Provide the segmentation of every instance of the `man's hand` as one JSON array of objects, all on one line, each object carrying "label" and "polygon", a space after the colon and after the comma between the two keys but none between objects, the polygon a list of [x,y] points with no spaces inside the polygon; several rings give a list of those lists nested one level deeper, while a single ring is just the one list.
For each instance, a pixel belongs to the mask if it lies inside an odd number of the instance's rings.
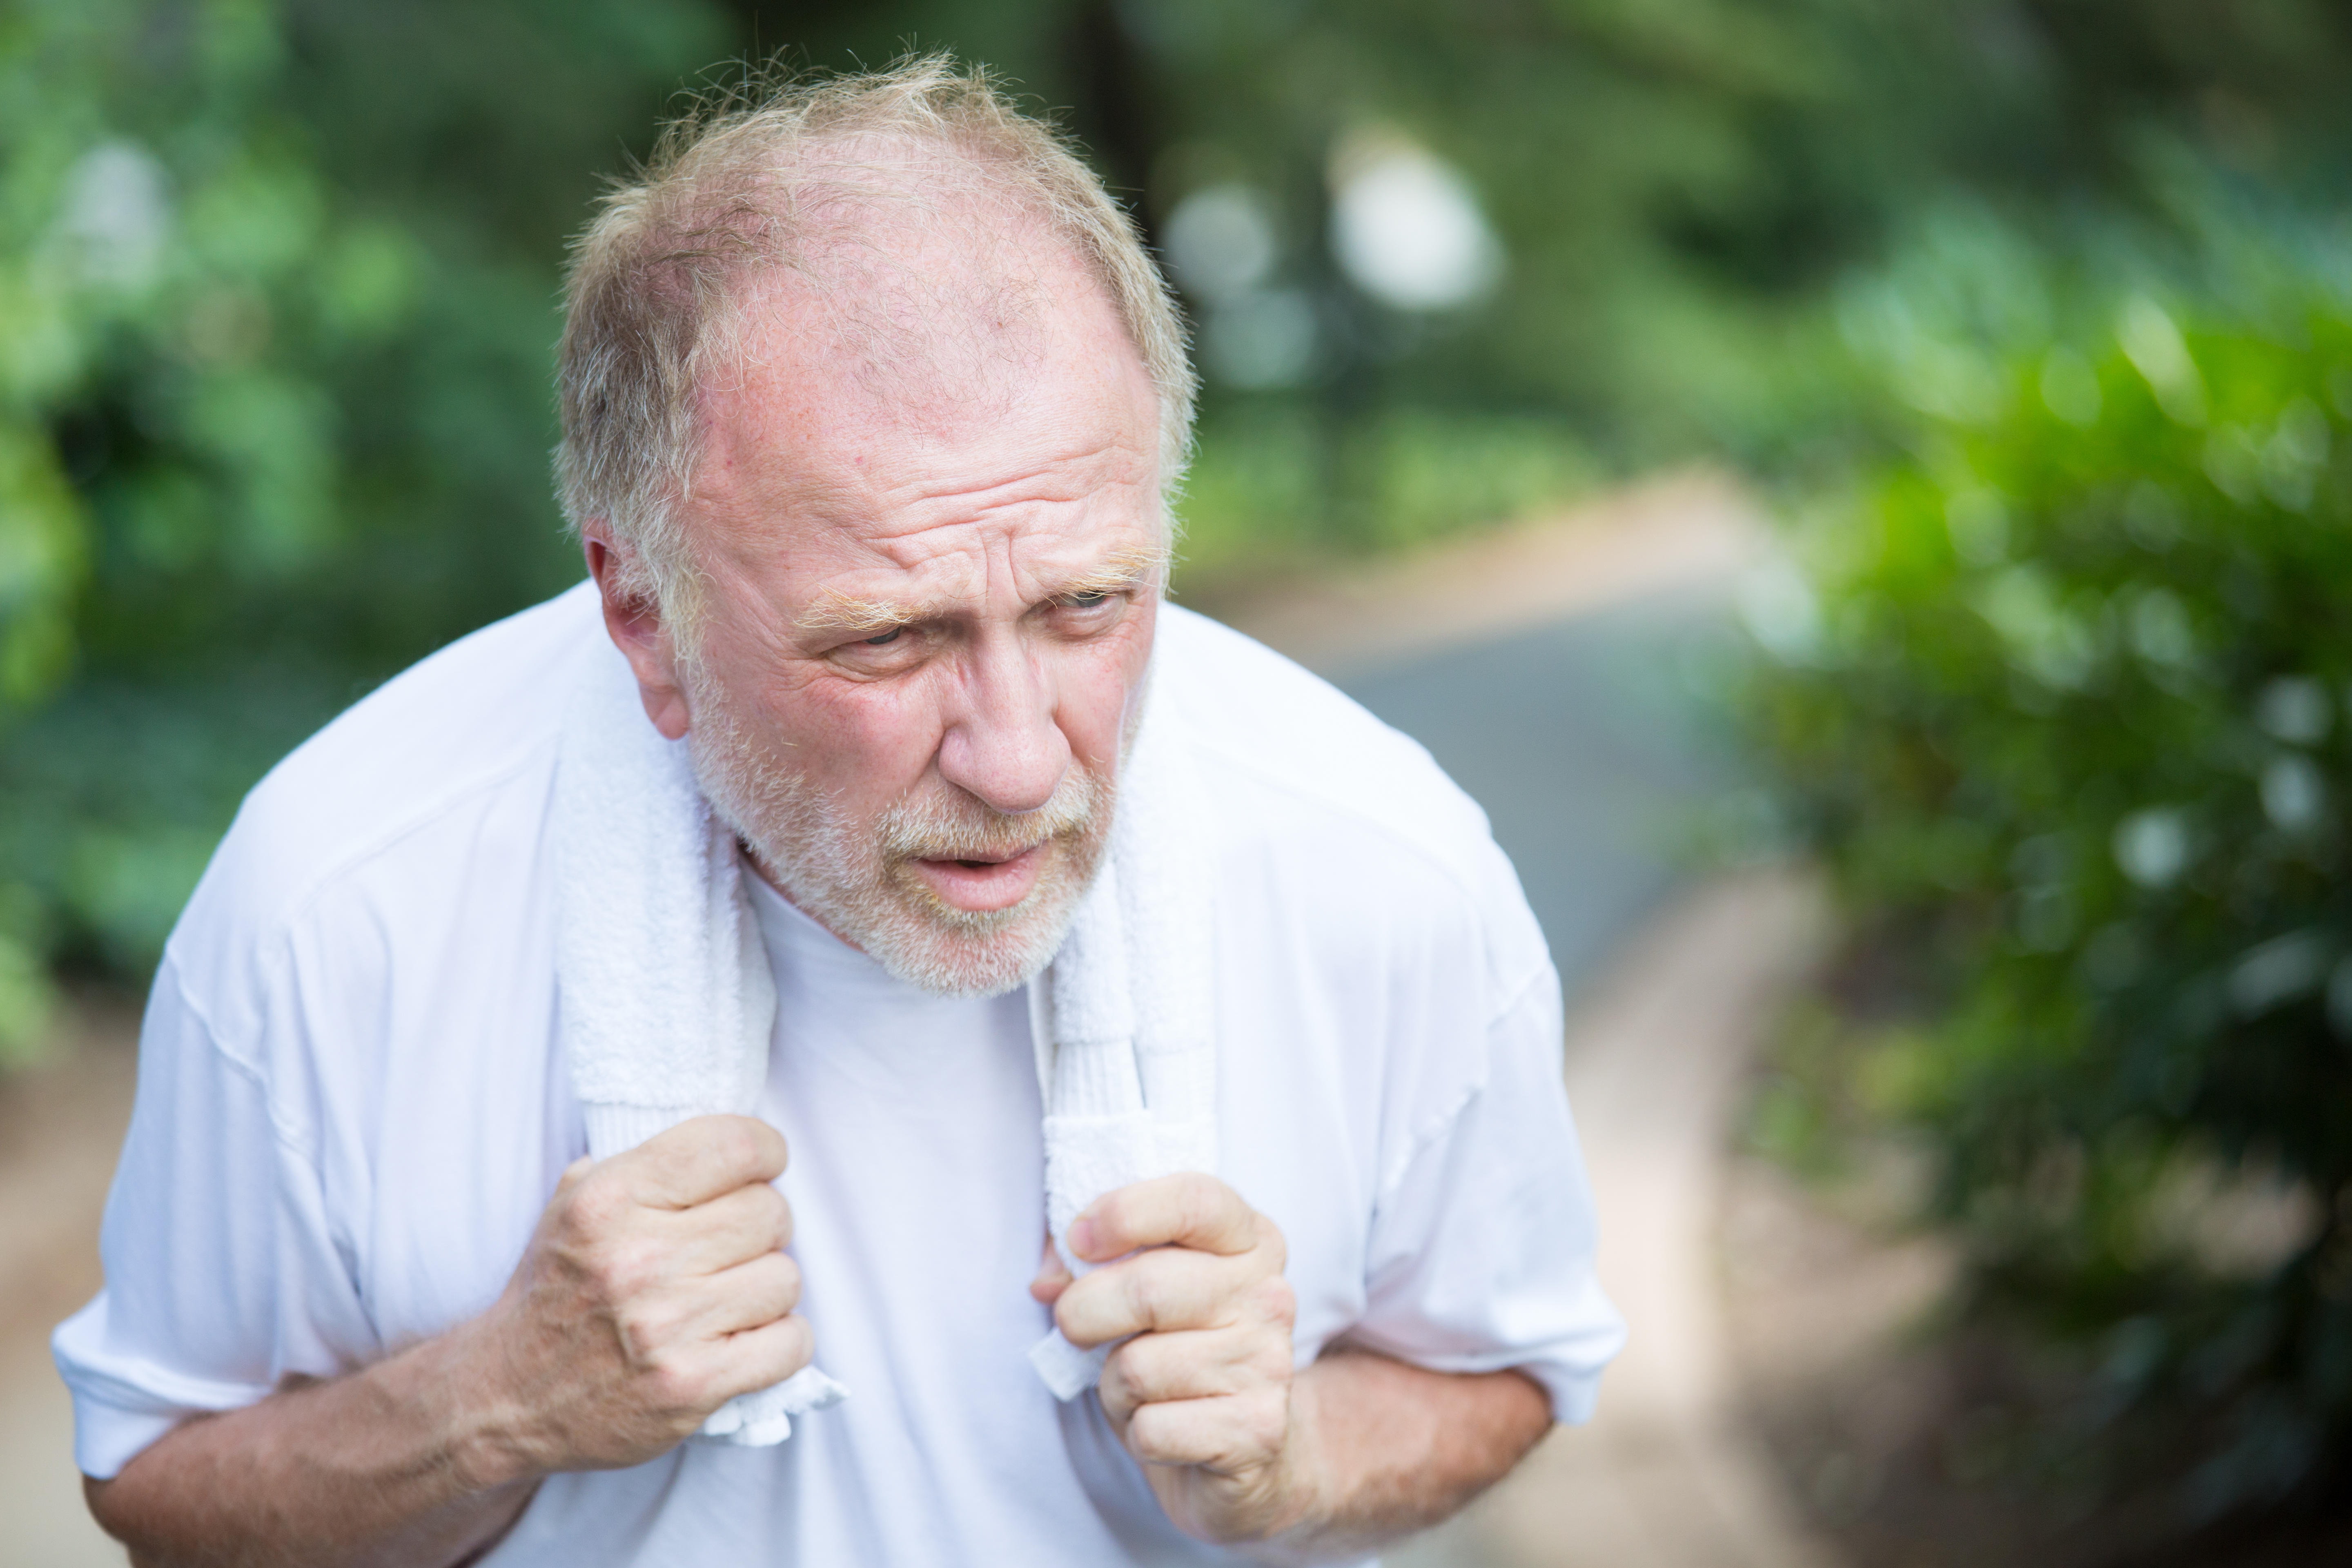
[{"label": "man's hand", "polygon": [[801,1288],[796,1264],[781,1250],[791,1239],[791,1211],[772,1184],[787,1163],[785,1140],[766,1123],[746,1116],[698,1117],[604,1163],[578,1162],[567,1171],[543,1214],[525,1256],[498,1304],[462,1331],[491,1417],[483,1446],[491,1452],[487,1479],[635,1465],[663,1453],[691,1434],[728,1398],[782,1381],[813,1359],[809,1323],[794,1312]]},{"label": "man's hand", "polygon": [[1105,1364],[1098,1397],[1116,1432],[1139,1462],[1171,1521],[1197,1538],[1218,1542],[1265,1539],[1307,1521],[1318,1500],[1299,1465],[1291,1399],[1295,1299],[1283,1273],[1286,1248],[1280,1230],[1223,1182],[1190,1173],[1139,1184],[1103,1196],[1071,1225],[1066,1240],[1079,1259],[1107,1264],[1073,1281],[1050,1246],[1032,1295],[1055,1308],[1055,1321],[1071,1342],[1086,1348],[1124,1339]]},{"label": "man's hand", "polygon": [[1108,1359],[1098,1391],[1105,1412],[1173,1521],[1189,1534],[1286,1563],[1355,1558],[1449,1516],[1508,1470],[1551,1425],[1550,1400],[1536,1382],[1516,1372],[1457,1374],[1433,1372],[1343,1343],[1293,1377],[1295,1299],[1283,1275],[1286,1247],[1278,1227],[1223,1184],[1203,1174],[1184,1174],[1136,1184],[1104,1196],[1072,1224],[1067,1241],[1078,1258],[1104,1265],[1074,1282],[1049,1241],[1032,1295],[1055,1308],[1055,1322],[1074,1343],[1088,1347],[1124,1339]]},{"label": "man's hand", "polygon": [[786,1164],[782,1137],[751,1117],[706,1117],[684,1123],[629,1152],[567,1170],[504,1294],[483,1316],[343,1377],[291,1385],[242,1410],[189,1419],[137,1457],[114,1479],[86,1484],[93,1513],[140,1564],[238,1563],[263,1568],[414,1568],[470,1562],[513,1524],[543,1477],[554,1471],[635,1465],[673,1447],[731,1395],[780,1382],[811,1360],[811,1331],[794,1309],[800,1276],[780,1248],[790,1240],[790,1211],[771,1184]]}]

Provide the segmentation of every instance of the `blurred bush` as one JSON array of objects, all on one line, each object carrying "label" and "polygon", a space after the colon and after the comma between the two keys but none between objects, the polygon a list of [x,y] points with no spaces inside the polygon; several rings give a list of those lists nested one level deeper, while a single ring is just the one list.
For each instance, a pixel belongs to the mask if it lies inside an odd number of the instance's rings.
[{"label": "blurred bush", "polygon": [[1798,569],[1753,584],[1748,618],[1769,656],[1748,708],[1797,831],[1834,867],[1858,931],[1843,1051],[1811,1046],[1763,1110],[1769,1139],[1800,1149],[1840,1100],[1923,1131],[1940,1178],[1938,1206],[1970,1248],[1978,1314],[2025,1322],[2079,1352],[2095,1393],[2064,1441],[2096,1433],[2099,1459],[2197,1460],[2183,1498],[2198,1511],[2273,1500],[2315,1481],[2352,1442],[2352,235],[2182,177],[2183,244],[2122,224],[2071,253],[2035,246],[1976,209],[1941,214],[1885,272],[1844,295],[1847,334],[1910,416],[1904,448],[1801,531]]},{"label": "blurred bush", "polygon": [[679,78],[730,47],[722,19],[687,0],[361,7],[221,0],[17,0],[0,13],[0,1059],[37,1039],[51,954],[135,976],[152,958],[237,799],[268,763],[357,692],[430,647],[562,585],[573,573],[548,494],[549,354],[560,240],[627,135],[642,140]]}]

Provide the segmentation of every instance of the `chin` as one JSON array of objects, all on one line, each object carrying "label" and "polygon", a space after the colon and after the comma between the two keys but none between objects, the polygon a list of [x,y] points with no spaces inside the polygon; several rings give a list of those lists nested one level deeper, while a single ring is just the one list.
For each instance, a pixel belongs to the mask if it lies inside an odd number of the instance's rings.
[{"label": "chin", "polygon": [[818,917],[904,983],[940,996],[979,999],[1000,995],[1023,986],[1045,970],[1059,951],[1089,879],[1056,878],[1010,909],[982,914],[955,910],[919,885],[893,887],[887,910],[864,910],[837,922],[821,912]]},{"label": "chin", "polygon": [[972,999],[998,996],[1024,985],[1044,971],[1055,956],[1100,862],[1107,823],[1097,822],[1095,830],[1063,839],[1029,895],[1003,910],[978,911],[955,908],[903,865],[887,865],[853,878],[829,874],[822,858],[802,858],[796,864],[761,851],[781,887],[797,906],[904,983],[935,995]]},{"label": "chin", "polygon": [[1050,942],[1013,944],[916,941],[902,944],[869,945],[867,950],[895,977],[920,990],[941,997],[982,999],[998,996],[1025,985],[1049,965],[1059,947],[1063,930],[1055,930]]}]

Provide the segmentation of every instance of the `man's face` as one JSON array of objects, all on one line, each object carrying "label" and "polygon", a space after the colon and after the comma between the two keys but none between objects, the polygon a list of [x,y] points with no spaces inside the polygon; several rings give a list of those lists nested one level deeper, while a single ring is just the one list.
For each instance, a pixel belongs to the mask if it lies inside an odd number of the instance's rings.
[{"label": "man's face", "polygon": [[[680,659],[657,632],[652,668],[633,651],[650,711],[669,733],[682,716],[706,793],[752,848],[761,869],[802,909],[910,982],[940,993],[989,994],[1022,983],[1050,961],[1106,843],[1121,746],[1141,699],[1163,559],[1152,389],[1108,298],[1071,263],[1053,258],[1032,279],[959,300],[952,279],[927,298],[885,300],[879,309],[930,316],[916,338],[843,330],[834,309],[779,289],[752,310],[743,377],[705,395],[708,443],[687,514],[704,609],[696,658]],[[892,281],[929,280],[919,255]]]}]

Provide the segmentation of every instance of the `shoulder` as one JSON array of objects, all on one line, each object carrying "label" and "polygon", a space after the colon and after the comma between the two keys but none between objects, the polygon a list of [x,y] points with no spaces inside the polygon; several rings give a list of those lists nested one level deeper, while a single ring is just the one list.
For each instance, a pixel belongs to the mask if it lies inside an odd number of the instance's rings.
[{"label": "shoulder", "polygon": [[1163,606],[1150,700],[1182,735],[1216,797],[1234,850],[1254,863],[1286,867],[1286,881],[1326,911],[1319,919],[1397,929],[1401,921],[1435,937],[1441,925],[1479,949],[1497,1007],[1550,972],[1548,952],[1508,859],[1494,841],[1485,814],[1419,743],[1386,724],[1329,683],[1248,637],[1191,611]]},{"label": "shoulder", "polygon": [[583,585],[457,641],[387,682],[290,753],[249,793],[174,930],[168,949],[184,985],[226,1015],[217,1021],[227,1037],[245,1033],[231,1016],[263,1005],[250,994],[258,972],[304,927],[327,919],[371,938],[339,944],[352,956],[406,935],[400,928],[434,916],[415,902],[458,898],[470,872],[510,868],[513,852],[536,835],[553,768],[565,699],[583,661],[608,652],[593,590]]}]

